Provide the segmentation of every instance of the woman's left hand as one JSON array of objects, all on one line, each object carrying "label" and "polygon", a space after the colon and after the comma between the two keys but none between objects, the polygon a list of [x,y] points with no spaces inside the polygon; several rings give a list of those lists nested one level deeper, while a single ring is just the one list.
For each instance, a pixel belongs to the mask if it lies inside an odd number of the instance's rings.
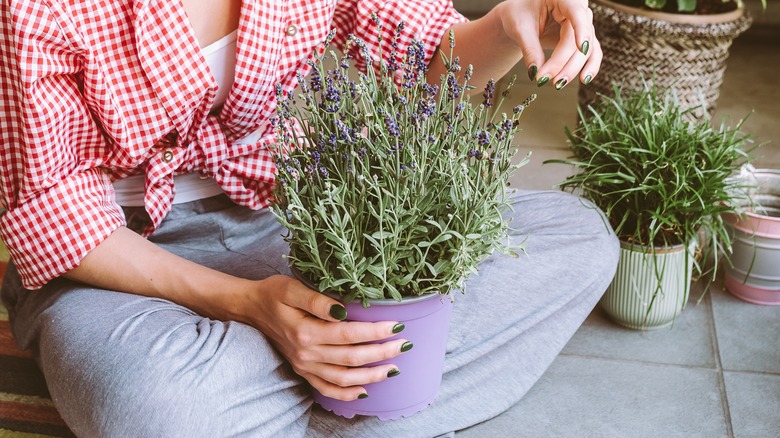
[{"label": "woman's left hand", "polygon": [[[550,81],[559,89],[578,76],[583,83],[588,83],[598,72],[603,55],[594,31],[591,11],[586,0],[506,0],[490,12],[497,14],[506,36],[521,49],[529,76],[541,86]],[[545,59],[544,49],[553,49],[549,59]]]}]

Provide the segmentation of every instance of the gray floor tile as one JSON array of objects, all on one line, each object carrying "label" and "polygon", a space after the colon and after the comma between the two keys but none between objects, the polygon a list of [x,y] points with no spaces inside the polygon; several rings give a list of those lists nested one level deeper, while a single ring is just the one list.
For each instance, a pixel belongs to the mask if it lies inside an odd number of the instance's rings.
[{"label": "gray floor tile", "polygon": [[698,293],[694,288],[688,305],[671,327],[645,331],[641,331],[625,328],[615,323],[597,306],[564,349],[562,353],[579,355],[633,360],[657,363],[686,365],[716,369],[716,360],[711,329],[711,314],[709,308],[710,304],[707,298],[697,305]]},{"label": "gray floor tile", "polygon": [[565,356],[560,356],[520,403],[495,419],[458,433],[457,438],[508,437],[595,437],[603,438],[620,437],[640,438],[645,437],[728,437],[726,420],[722,405],[717,373],[709,370]]},{"label": "gray floor tile", "polygon": [[564,130],[566,126],[573,127],[577,119],[577,84],[572,84],[559,91],[549,84],[541,88],[528,80],[527,74],[524,70],[524,66],[521,62],[514,69],[503,81],[499,83],[497,88],[503,89],[505,82],[511,75],[516,73],[518,78],[510,94],[505,101],[502,111],[511,112],[512,108],[534,93],[538,98],[531,104],[523,114],[520,123],[521,130],[517,136],[519,144],[533,145],[537,148],[568,149]]},{"label": "gray floor tile", "polygon": [[780,306],[766,306],[749,303],[738,299],[720,288],[716,288],[712,295],[713,312],[722,365],[725,370],[738,371],[752,371],[780,373]]},{"label": "gray floor tile", "polygon": [[524,166],[517,170],[510,180],[510,186],[522,189],[547,190],[558,190],[554,187],[572,172],[572,167],[559,164],[543,164],[544,160],[555,159],[563,159],[567,158],[568,150],[541,148],[533,146],[520,146],[519,158],[525,157],[531,151],[530,161]]},{"label": "gray floor tile", "polygon": [[733,427],[734,437],[739,438],[767,437],[768,438],[780,436],[780,375],[767,375],[746,373],[726,372],[724,376]]}]

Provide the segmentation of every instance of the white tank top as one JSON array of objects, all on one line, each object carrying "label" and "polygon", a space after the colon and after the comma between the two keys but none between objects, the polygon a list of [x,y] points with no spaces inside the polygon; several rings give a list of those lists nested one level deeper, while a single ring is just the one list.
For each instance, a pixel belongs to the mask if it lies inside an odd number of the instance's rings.
[{"label": "white tank top", "polygon": [[[236,52],[237,30],[204,48],[202,52],[211,71],[218,85],[217,94],[212,109],[217,108],[223,104],[234,81],[236,60]],[[222,190],[213,178],[203,177],[196,173],[174,175],[174,184],[175,192],[173,204],[188,202],[221,194]],[[141,174],[118,180],[113,183],[117,202],[120,206],[129,207],[139,207],[144,206],[144,194],[145,176]]]}]

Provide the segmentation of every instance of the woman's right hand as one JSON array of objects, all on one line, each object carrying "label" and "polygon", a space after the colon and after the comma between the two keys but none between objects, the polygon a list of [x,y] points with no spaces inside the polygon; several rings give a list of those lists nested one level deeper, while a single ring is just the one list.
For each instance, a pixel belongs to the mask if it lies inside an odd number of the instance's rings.
[{"label": "woman's right hand", "polygon": [[293,277],[277,275],[253,283],[255,289],[242,291],[235,304],[234,310],[241,315],[234,318],[253,325],[266,335],[278,350],[291,364],[295,372],[306,380],[323,395],[340,400],[354,400],[366,392],[362,385],[385,380],[397,367],[391,364],[366,367],[366,364],[393,358],[401,354],[401,348],[408,341],[399,339],[381,343],[364,344],[373,341],[379,341],[395,336],[394,328],[399,329],[398,322],[392,321],[371,323],[340,321],[347,312],[338,301],[310,289]]}]

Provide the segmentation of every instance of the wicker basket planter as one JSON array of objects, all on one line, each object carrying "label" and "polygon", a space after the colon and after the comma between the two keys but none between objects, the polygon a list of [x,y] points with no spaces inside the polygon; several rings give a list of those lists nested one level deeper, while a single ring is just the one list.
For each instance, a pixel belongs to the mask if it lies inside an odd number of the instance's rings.
[{"label": "wicker basket planter", "polygon": [[750,26],[752,19],[745,8],[722,14],[693,16],[646,11],[618,4],[605,0],[595,0],[590,3],[597,36],[602,46],[604,57],[599,73],[589,85],[579,87],[579,105],[587,106],[600,94],[612,95],[613,83],[623,84],[624,88],[641,89],[643,80],[651,80],[663,88],[674,86],[678,93],[682,106],[687,109],[699,107],[691,115],[692,119],[700,118],[715,108],[723,78],[729,49],[733,40]]}]

